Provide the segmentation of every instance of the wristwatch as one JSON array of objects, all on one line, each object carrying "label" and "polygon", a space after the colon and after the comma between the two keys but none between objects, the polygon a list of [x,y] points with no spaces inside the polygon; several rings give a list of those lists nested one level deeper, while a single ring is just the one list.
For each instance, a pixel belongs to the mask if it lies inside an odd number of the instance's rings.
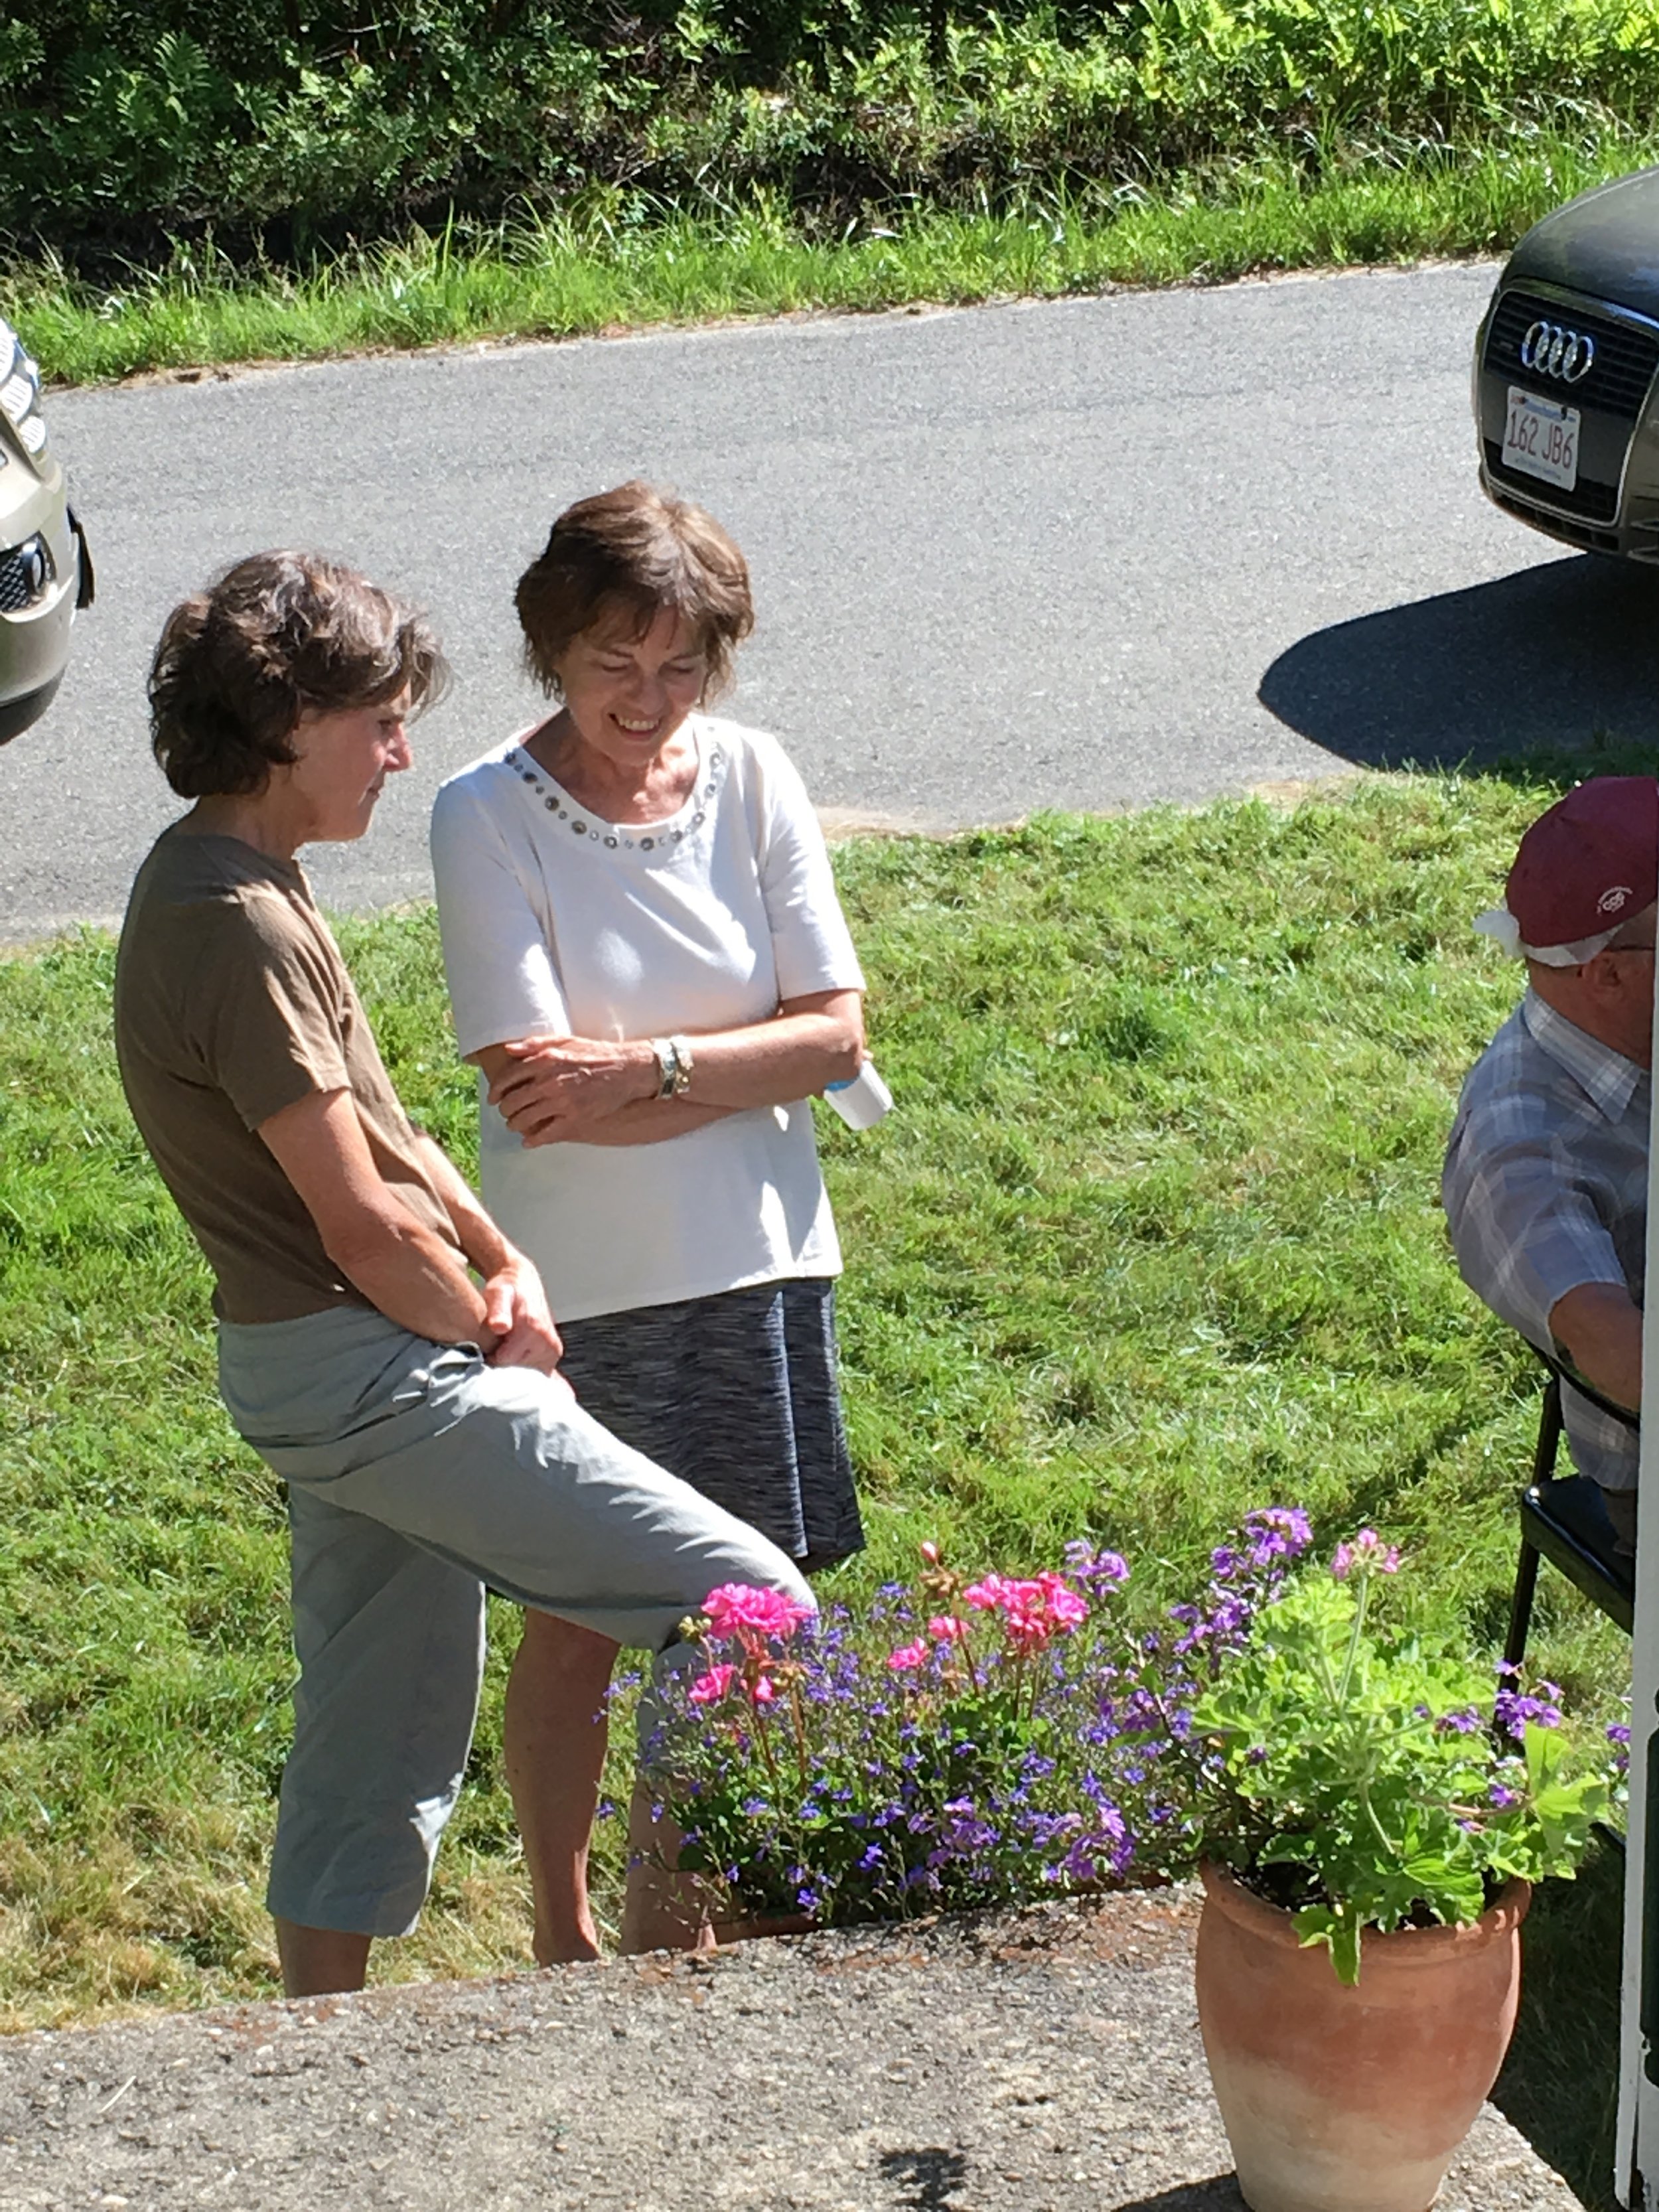
[{"label": "wristwatch", "polygon": [[689,1089],[694,1067],[694,1058],[690,1042],[684,1034],[677,1034],[670,1036],[651,1038],[650,1044],[658,1068],[658,1086],[655,1095],[659,1100],[683,1096]]}]

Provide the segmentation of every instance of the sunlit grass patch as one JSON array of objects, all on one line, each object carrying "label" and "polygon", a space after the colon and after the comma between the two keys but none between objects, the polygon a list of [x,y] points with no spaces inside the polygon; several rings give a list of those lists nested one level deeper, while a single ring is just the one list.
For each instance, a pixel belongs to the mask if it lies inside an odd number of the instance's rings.
[{"label": "sunlit grass patch", "polygon": [[[841,1303],[848,1413],[872,1544],[834,1583],[854,1599],[938,1536],[963,1564],[1036,1568],[1085,1533],[1129,1554],[1146,1607],[1188,1594],[1219,1534],[1256,1504],[1305,1503],[1328,1539],[1369,1519],[1420,1563],[1400,1596],[1422,1626],[1497,1645],[1515,1561],[1513,1497],[1528,1455],[1536,1384],[1528,1358],[1458,1284],[1437,1206],[1438,1163],[1458,1081],[1516,995],[1518,976],[1468,929],[1549,787],[1538,781],[1376,779],[1285,811],[1255,802],[843,846],[837,871],[871,982],[870,1033],[898,1109],[864,1136],[820,1122],[848,1267]],[[205,1273],[131,1130],[108,1048],[112,947],[91,932],[0,967],[0,2024],[20,2025],[268,1991],[273,1961],[260,1892],[289,1716],[285,1544],[277,1486],[230,1432],[215,1398]],[[501,1969],[527,1958],[527,1900],[500,1760],[501,1692],[513,1617],[501,1607],[474,1761],[422,1933],[380,1957],[387,1978]],[[430,913],[352,921],[341,933],[403,1095],[471,1167],[474,1083],[454,1060]],[[1583,1709],[1609,1712],[1627,1682],[1624,1643],[1555,1577],[1543,1578],[1534,1649]],[[605,1832],[604,1881],[615,1882],[617,1840]]]}]

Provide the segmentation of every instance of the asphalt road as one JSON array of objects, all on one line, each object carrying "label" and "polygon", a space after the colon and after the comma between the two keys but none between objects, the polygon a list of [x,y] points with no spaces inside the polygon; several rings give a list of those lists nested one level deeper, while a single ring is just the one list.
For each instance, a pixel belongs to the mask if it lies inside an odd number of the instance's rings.
[{"label": "asphalt road", "polygon": [[1659,586],[1553,546],[1492,511],[1477,491],[1467,392],[1470,339],[1494,277],[1491,266],[1452,266],[916,315],[811,319],[673,335],[369,361],[55,397],[49,414],[98,558],[100,592],[53,714],[0,754],[0,939],[118,915],[133,868],[173,804],[145,750],[142,673],[161,617],[173,600],[237,553],[282,541],[320,545],[420,599],[441,623],[459,678],[451,699],[416,730],[417,767],[392,788],[365,844],[319,856],[313,872],[325,897],[355,906],[423,893],[427,805],[439,780],[532,718],[538,701],[517,672],[511,585],[562,504],[634,473],[675,484],[721,516],[750,556],[761,615],[733,710],[785,738],[821,805],[938,826],[1006,819],[1045,806],[1100,808],[1208,795],[1365,765],[1479,758],[1547,738],[1653,737],[1659,691]]}]

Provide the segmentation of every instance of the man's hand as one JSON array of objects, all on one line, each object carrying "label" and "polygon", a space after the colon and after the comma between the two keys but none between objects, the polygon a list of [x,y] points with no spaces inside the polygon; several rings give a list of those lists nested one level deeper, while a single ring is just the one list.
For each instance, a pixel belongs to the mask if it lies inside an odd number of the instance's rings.
[{"label": "man's hand", "polygon": [[563,1346],[549,1309],[540,1278],[532,1261],[516,1253],[482,1285],[486,1325],[497,1340],[487,1354],[488,1364],[500,1366],[520,1365],[531,1368],[558,1382],[567,1392],[570,1386],[556,1373]]},{"label": "man's hand", "polygon": [[1547,1322],[1553,1336],[1580,1374],[1613,1403],[1636,1411],[1641,1401],[1643,1315],[1623,1285],[1585,1284],[1565,1294],[1551,1310]]},{"label": "man's hand", "polygon": [[527,1146],[581,1140],[586,1134],[628,1105],[655,1098],[659,1079],[655,1057],[647,1042],[615,1042],[575,1037],[517,1040],[495,1048],[508,1058],[494,1073],[488,1097]]}]

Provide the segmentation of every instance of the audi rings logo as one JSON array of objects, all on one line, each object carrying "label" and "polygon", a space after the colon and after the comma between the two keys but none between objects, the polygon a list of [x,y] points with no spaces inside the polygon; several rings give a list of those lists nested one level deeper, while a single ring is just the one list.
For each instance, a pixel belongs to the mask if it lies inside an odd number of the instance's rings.
[{"label": "audi rings logo", "polygon": [[1595,342],[1589,336],[1541,319],[1534,321],[1524,334],[1520,345],[1520,360],[1523,368],[1573,385],[1583,380],[1590,371],[1595,358]]}]

